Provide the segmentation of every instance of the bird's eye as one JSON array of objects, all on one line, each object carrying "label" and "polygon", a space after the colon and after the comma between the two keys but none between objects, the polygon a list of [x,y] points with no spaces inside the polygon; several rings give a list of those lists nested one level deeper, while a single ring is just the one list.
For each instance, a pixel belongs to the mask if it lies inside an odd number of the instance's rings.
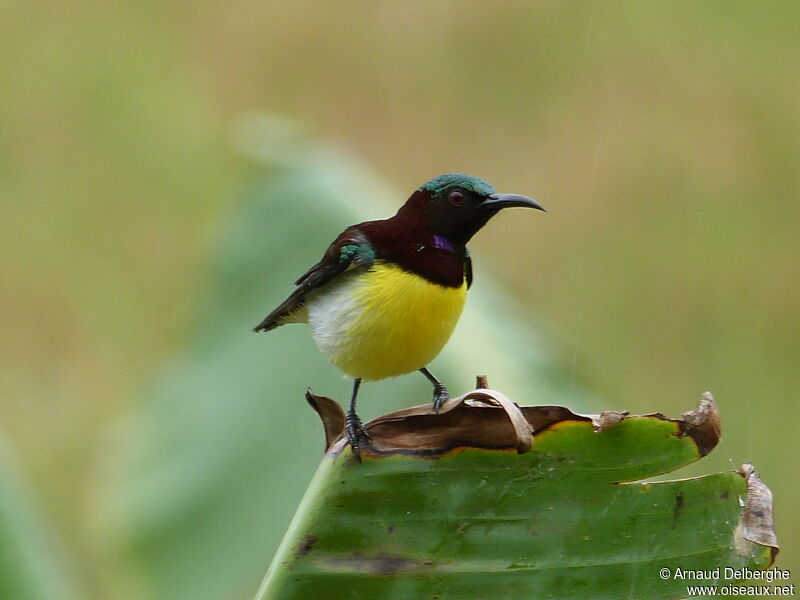
[{"label": "bird's eye", "polygon": [[464,195],[462,192],[455,190],[450,193],[448,198],[450,203],[455,206],[461,206],[464,202]]}]

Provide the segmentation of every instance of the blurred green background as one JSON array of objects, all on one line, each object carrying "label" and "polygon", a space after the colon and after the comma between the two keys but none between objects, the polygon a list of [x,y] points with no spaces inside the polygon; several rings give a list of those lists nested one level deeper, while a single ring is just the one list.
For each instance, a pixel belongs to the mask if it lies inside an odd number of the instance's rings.
[{"label": "blurred green background", "polygon": [[[240,151],[262,113],[288,118],[324,144],[334,171],[337,156],[359,156],[394,189],[388,192],[372,179],[359,193],[369,201],[341,218],[346,222],[386,216],[418,185],[441,172],[459,171],[482,176],[501,191],[530,194],[550,210],[538,219],[502,214],[472,242],[478,288],[493,278],[550,339],[544,343],[560,360],[564,391],[588,389],[597,401],[575,391],[577,410],[616,408],[678,416],[710,388],[720,404],[724,444],[696,468],[696,474],[752,460],[774,493],[782,568],[800,569],[798,390],[800,386],[800,52],[800,4],[729,2],[355,2],[101,3],[5,3],[0,32],[0,281],[2,285],[0,446],[25,490],[17,503],[37,525],[31,550],[60,573],[80,598],[250,598],[293,507],[281,505],[270,540],[249,545],[250,562],[232,555],[225,581],[208,582],[235,526],[245,527],[236,509],[218,523],[217,546],[193,533],[213,510],[192,492],[195,484],[163,472],[194,520],[158,513],[175,498],[152,483],[151,500],[126,505],[144,486],[138,474],[178,455],[165,439],[199,416],[162,399],[192,395],[163,387],[191,344],[208,360],[225,344],[248,344],[226,356],[267,357],[277,342],[247,332],[288,291],[290,282],[338,231],[282,220],[281,210],[263,214],[256,230],[248,216],[287,171],[274,166],[295,152],[273,147],[268,161]],[[280,279],[264,284],[270,261],[232,267],[238,230],[256,245],[275,236],[278,228],[293,246]],[[302,389],[314,376],[294,375],[277,415],[291,435],[308,435],[314,458],[321,447],[318,429],[301,400]],[[270,474],[269,485],[295,499],[311,475],[289,461]],[[222,365],[215,374],[221,400],[197,404],[196,412],[217,423],[220,407],[239,392]],[[214,438],[180,430],[187,456],[199,445],[216,458]],[[245,298],[227,320],[220,290],[237,288]],[[348,385],[325,371],[338,388],[317,390],[344,398]],[[255,503],[247,509],[269,521],[275,508]],[[280,345],[309,334],[301,328],[287,328]],[[212,321],[227,341],[196,332]],[[311,373],[329,368],[318,358],[302,367]],[[266,359],[257,377],[266,386],[272,376]],[[420,380],[402,389],[428,394]],[[548,404],[554,399],[534,396],[519,401]],[[251,371],[241,370],[235,380],[245,386]],[[377,396],[393,383],[370,385]],[[508,388],[489,370],[490,384]]]}]

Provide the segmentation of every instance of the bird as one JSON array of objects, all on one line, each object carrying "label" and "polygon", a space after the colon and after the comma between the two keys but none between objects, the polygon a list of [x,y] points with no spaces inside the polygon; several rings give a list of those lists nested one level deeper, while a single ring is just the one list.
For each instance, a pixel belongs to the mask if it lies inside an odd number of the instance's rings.
[{"label": "bird", "polygon": [[291,294],[252,329],[256,332],[269,331],[287,323],[305,323],[309,325],[315,343],[334,365],[353,380],[349,409],[346,414],[346,435],[356,459],[360,461],[360,437],[369,442],[370,438],[356,412],[356,401],[362,381],[374,381],[418,371],[433,385],[433,408],[436,413],[449,398],[448,389],[426,367],[439,353],[450,337],[460,316],[473,280],[472,260],[466,244],[500,210],[517,206],[545,211],[539,203],[526,196],[496,193],[491,185],[478,177],[457,173],[449,173],[435,177],[417,189],[391,218],[360,223],[347,228],[330,244],[320,260],[299,277]]}]

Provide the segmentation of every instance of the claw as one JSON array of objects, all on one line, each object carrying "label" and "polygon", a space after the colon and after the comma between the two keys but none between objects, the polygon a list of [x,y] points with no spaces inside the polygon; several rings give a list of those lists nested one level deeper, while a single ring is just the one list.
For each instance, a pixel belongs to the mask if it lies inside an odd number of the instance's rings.
[{"label": "claw", "polygon": [[449,392],[444,384],[439,383],[434,386],[433,399],[433,408],[435,413],[438,414],[441,408],[446,401],[449,400]]},{"label": "claw", "polygon": [[438,380],[426,367],[423,367],[418,370],[432,383],[434,388],[433,393],[433,408],[435,413],[438,414],[442,406],[449,398],[449,393],[445,385]]},{"label": "claw", "polygon": [[349,443],[358,462],[361,462],[359,438],[362,438],[368,442],[372,440],[370,435],[363,425],[357,414],[348,412],[346,416],[346,432]]}]

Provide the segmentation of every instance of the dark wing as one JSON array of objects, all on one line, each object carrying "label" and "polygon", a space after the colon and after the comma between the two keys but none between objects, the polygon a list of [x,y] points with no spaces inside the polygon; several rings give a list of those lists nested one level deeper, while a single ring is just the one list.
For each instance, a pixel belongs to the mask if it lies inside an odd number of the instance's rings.
[{"label": "dark wing", "polygon": [[468,290],[472,286],[473,276],[472,262],[470,254],[468,250],[466,250],[464,261],[464,273]]},{"label": "dark wing", "polygon": [[350,268],[359,267],[369,268],[374,260],[374,250],[365,235],[354,226],[344,231],[328,248],[320,261],[299,277],[295,284],[297,288],[277,307],[256,326],[253,331],[268,331],[275,328],[284,323],[286,318],[305,305],[305,295],[310,291],[321,287],[343,272]]}]

